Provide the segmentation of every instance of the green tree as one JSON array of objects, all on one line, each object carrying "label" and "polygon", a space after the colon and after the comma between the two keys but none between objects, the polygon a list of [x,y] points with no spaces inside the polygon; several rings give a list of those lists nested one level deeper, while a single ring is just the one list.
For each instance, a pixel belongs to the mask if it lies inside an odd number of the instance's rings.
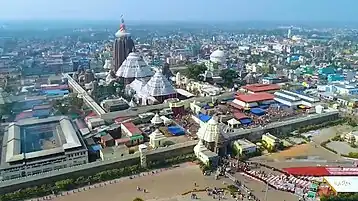
[{"label": "green tree", "polygon": [[234,81],[237,77],[237,75],[236,71],[235,71],[231,69],[223,69],[220,73],[220,77],[222,78],[224,82],[224,86],[229,87],[233,87],[234,83]]},{"label": "green tree", "polygon": [[266,75],[270,73],[271,69],[270,71],[270,66],[266,65],[265,65],[261,67],[260,71],[261,73]]},{"label": "green tree", "polygon": [[12,113],[12,109],[13,105],[10,103],[5,103],[7,104],[0,105],[0,116],[7,115],[11,115]]},{"label": "green tree", "polygon": [[72,188],[74,181],[73,183],[73,179],[65,179],[67,180],[63,180],[55,182],[55,185],[57,189],[64,190],[70,190]]},{"label": "green tree", "polygon": [[82,108],[84,103],[82,98],[78,98],[77,96],[70,96],[69,99],[69,104],[73,107],[78,108],[76,109],[80,109]]},{"label": "green tree", "polygon": [[197,65],[199,64],[192,64],[188,66],[186,70],[185,68],[184,75],[190,79],[198,80],[200,74],[203,74],[207,69],[207,67],[203,64]]},{"label": "green tree", "polygon": [[211,64],[213,65],[213,69],[215,70],[219,69],[219,65],[220,64],[216,63]]},{"label": "green tree", "polygon": [[138,197],[133,200],[134,201],[145,201],[141,198],[138,198]]}]

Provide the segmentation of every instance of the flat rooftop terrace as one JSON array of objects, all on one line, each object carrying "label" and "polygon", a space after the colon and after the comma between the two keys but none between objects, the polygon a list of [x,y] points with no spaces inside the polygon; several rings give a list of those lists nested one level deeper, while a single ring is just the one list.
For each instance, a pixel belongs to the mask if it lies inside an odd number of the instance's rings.
[{"label": "flat rooftop terrace", "polygon": [[64,116],[57,116],[41,119],[25,119],[10,124],[4,134],[2,151],[1,164],[7,163],[18,162],[27,159],[31,159],[59,153],[63,152],[67,149],[77,148],[82,146],[79,138],[69,118]]}]

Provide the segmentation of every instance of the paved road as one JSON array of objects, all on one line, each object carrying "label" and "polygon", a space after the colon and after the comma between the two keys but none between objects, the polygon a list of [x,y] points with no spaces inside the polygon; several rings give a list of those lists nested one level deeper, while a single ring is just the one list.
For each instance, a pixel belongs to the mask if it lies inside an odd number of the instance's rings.
[{"label": "paved road", "polygon": [[173,71],[174,74],[176,71],[179,71],[187,69],[187,66],[173,66],[175,67],[170,67],[170,70]]}]

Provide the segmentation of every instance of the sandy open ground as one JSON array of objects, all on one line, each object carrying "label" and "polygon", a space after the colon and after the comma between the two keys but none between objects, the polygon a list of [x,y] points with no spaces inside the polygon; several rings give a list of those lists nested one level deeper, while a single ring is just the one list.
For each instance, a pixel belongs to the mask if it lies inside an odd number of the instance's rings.
[{"label": "sandy open ground", "polygon": [[[79,192],[69,195],[59,197],[53,200],[60,201],[96,201],[100,200],[113,201],[132,201],[134,198],[139,197],[145,200],[167,198],[177,196],[183,193],[194,189],[194,183],[197,183],[199,189],[207,187],[224,187],[221,180],[214,180],[213,177],[206,177],[202,175],[201,171],[197,165],[185,165],[184,167],[180,167],[162,172],[155,175],[145,176],[132,179],[127,179],[115,184],[110,184],[106,186],[87,190],[83,192]],[[137,186],[145,188],[149,193],[139,192],[136,189]]]}]

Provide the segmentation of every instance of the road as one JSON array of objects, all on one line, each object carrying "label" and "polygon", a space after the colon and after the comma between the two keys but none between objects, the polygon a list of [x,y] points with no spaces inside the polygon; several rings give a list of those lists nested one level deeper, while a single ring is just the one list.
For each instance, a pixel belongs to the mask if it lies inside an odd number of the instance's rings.
[{"label": "road", "polygon": [[174,73],[178,72],[176,71],[181,71],[187,69],[187,66],[173,66],[175,67],[170,67],[170,70]]}]

